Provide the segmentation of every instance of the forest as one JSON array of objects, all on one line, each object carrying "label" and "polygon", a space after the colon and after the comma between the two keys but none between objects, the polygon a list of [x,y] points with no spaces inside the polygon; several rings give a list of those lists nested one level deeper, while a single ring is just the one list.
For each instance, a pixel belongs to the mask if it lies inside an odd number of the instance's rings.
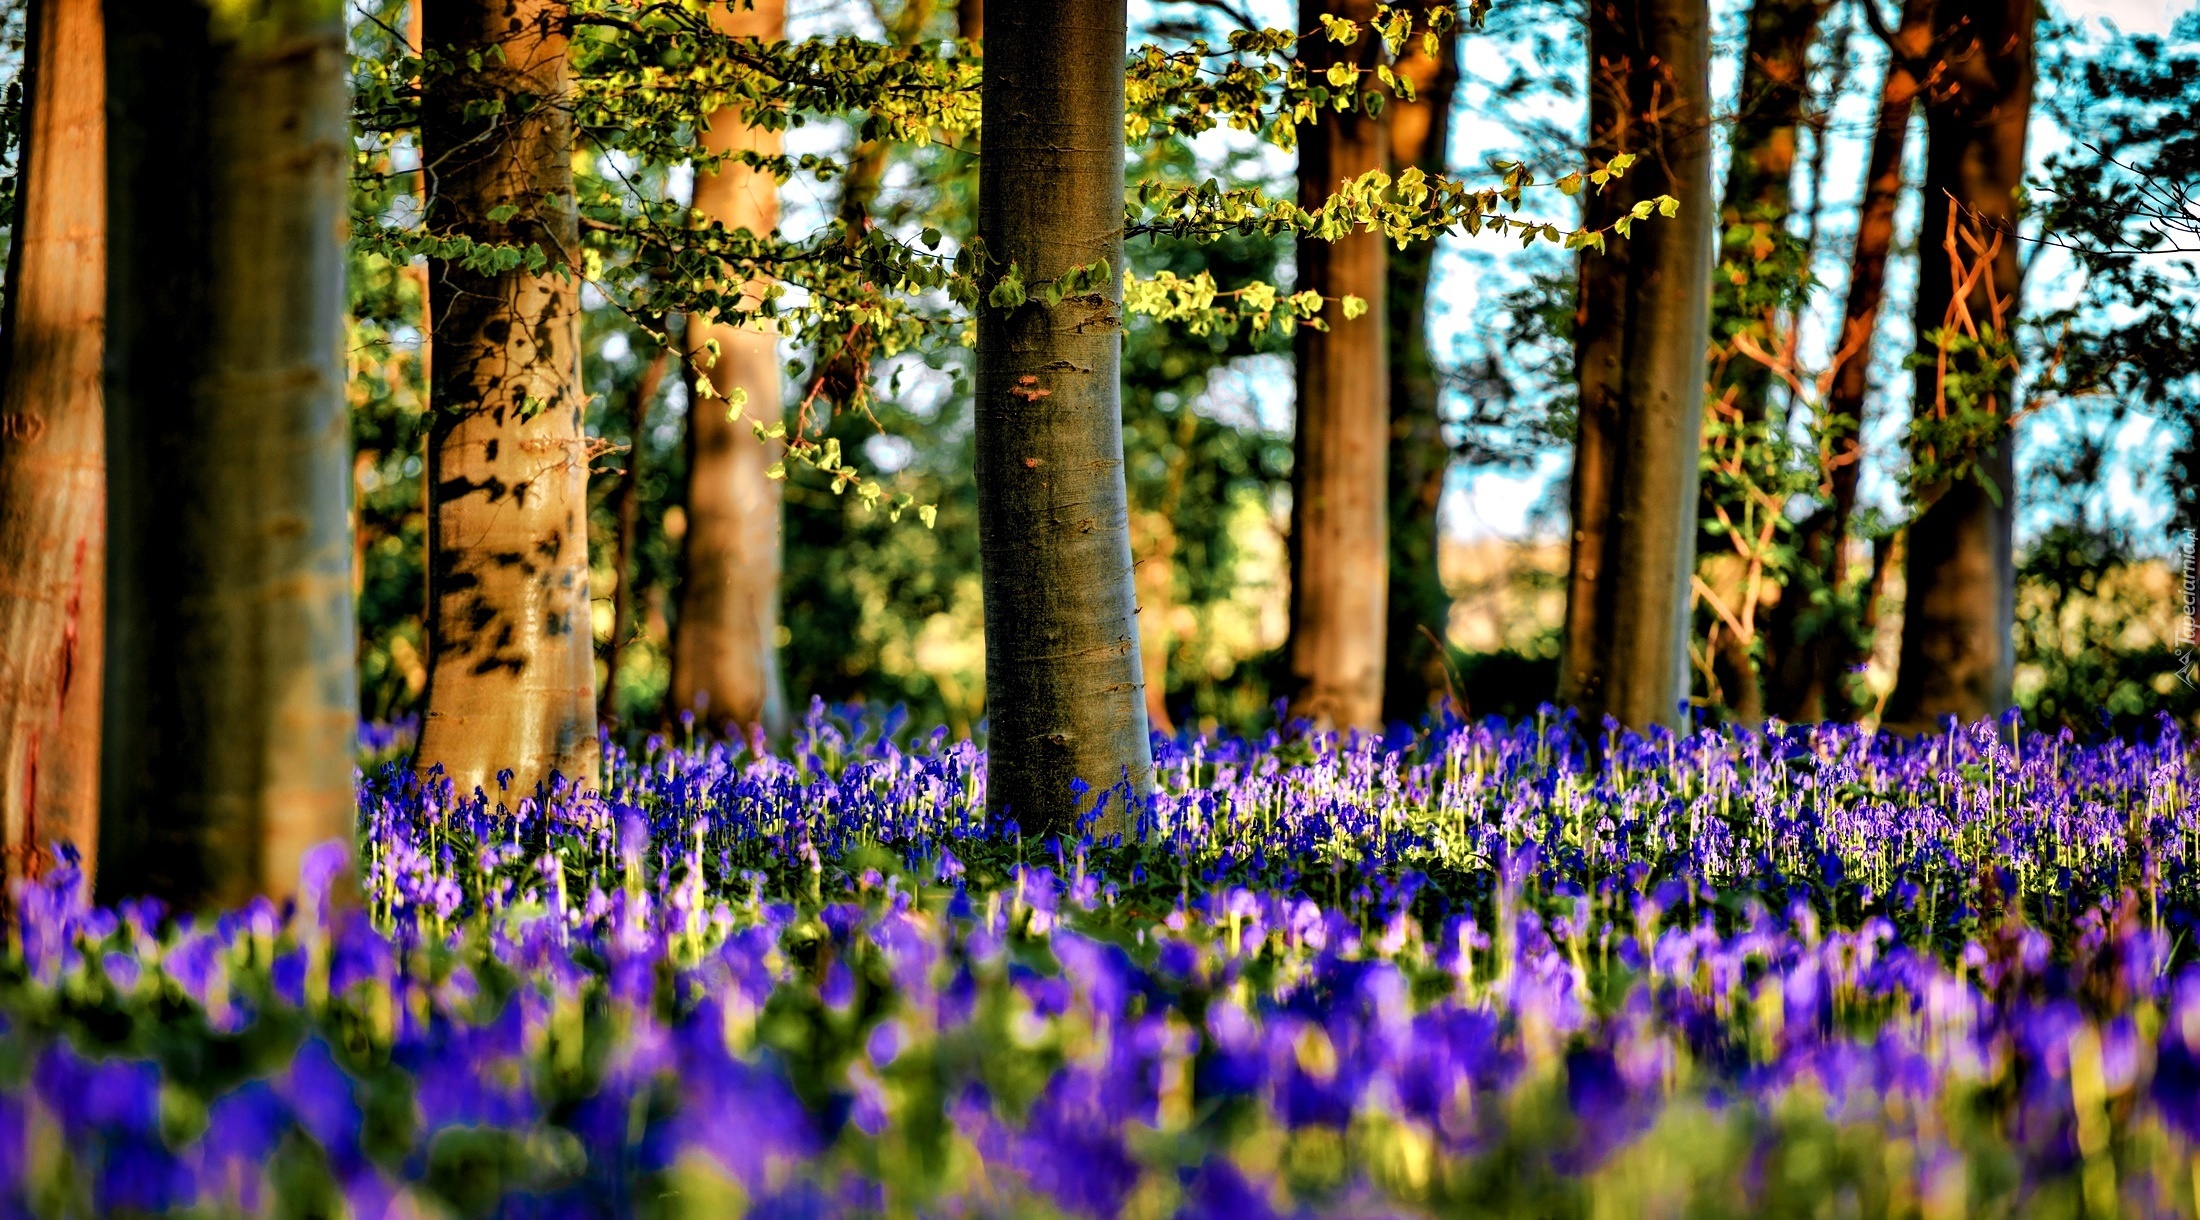
[{"label": "forest", "polygon": [[2116,0],[1042,0],[0,0],[0,927],[0,1210],[28,1215],[979,1215],[2200,1214],[2200,655],[2200,139],[2200,11]]}]

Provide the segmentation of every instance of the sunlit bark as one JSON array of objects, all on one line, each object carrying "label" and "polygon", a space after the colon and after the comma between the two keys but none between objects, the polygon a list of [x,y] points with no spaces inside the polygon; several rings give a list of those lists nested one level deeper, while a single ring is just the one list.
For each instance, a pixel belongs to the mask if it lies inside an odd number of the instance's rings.
[{"label": "sunlit bark", "polygon": [[106,258],[105,89],[103,22],[99,0],[36,0],[29,8],[24,88],[25,124],[6,298],[4,390],[0,390],[0,804],[8,877],[37,873],[52,841],[73,842],[90,870],[96,857],[105,574],[106,482],[101,370]]}]

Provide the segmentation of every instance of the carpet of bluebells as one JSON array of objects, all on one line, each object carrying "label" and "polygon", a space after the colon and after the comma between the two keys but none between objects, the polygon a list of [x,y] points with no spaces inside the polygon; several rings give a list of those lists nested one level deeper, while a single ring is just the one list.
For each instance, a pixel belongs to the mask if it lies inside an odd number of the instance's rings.
[{"label": "carpet of bluebells", "polygon": [[1089,834],[1037,840],[984,816],[982,753],[884,720],[816,709],[787,752],[656,739],[608,751],[606,791],[498,804],[409,776],[386,736],[362,774],[358,849],[316,854],[297,904],[183,919],[145,902],[95,909],[66,861],[17,891],[0,978],[0,1213],[41,1215],[662,1216],[2192,1216],[2200,1199],[2200,790],[2193,747],[2166,720],[2151,741],[2080,741],[1988,724],[1907,741],[1836,726],[1672,735],[1587,734],[1556,716],[1340,740],[1320,735],[1158,743],[1158,795],[1143,808],[1104,792]]}]

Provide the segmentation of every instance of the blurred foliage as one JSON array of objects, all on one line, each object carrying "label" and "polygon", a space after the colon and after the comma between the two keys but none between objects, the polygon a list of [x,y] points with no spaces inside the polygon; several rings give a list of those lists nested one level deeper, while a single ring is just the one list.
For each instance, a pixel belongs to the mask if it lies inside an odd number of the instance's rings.
[{"label": "blurred foliage", "polygon": [[[2200,300],[2200,151],[2190,116],[2200,104],[2200,8],[2180,16],[2168,39],[2148,34],[2051,42],[2041,60],[2048,110],[2076,139],[2048,157],[2030,193],[2044,255],[2068,257],[2080,282],[2070,306],[2035,319],[2031,355],[2038,367],[2031,394],[2058,416],[2045,448],[2030,457],[2032,486],[2053,489],[2058,518],[2020,560],[2017,620],[2019,703],[2040,723],[2130,729],[2161,711],[2200,724],[2200,671],[2192,664],[2191,529],[2200,523],[2200,348],[2191,331]],[[2173,508],[2159,534],[2095,509],[2114,476],[2117,437],[2144,435],[2153,461],[2136,470],[2133,490]]]},{"label": "blurred foliage", "polygon": [[2088,398],[2102,410],[2148,414],[2174,437],[2160,468],[2145,473],[2174,505],[2173,528],[2200,526],[2200,347],[2191,330],[2200,305],[2200,143],[2191,120],[2200,100],[2200,7],[2180,17],[2169,39],[2144,35],[2118,38],[2099,48],[2061,48],[2042,62],[2058,120],[2081,138],[2049,157],[2032,194],[2045,243],[2070,255],[2084,279],[2077,306],[2044,320],[2053,358],[2044,389],[2064,398]]},{"label": "blurred foliage", "polygon": [[427,425],[420,312],[425,282],[422,268],[395,266],[383,257],[354,250],[350,257],[350,398],[353,453],[354,569],[362,714],[370,720],[390,720],[416,711],[426,685],[426,645],[422,613],[426,598],[424,453]]},{"label": "blurred foliage", "polygon": [[2017,698],[2029,721],[2043,728],[2068,726],[2081,733],[2106,730],[2128,735],[2145,730],[2164,711],[2189,724],[2200,720],[2200,673],[2180,656],[2180,631],[2186,627],[2182,578],[2176,565],[2144,556],[2127,532],[2080,523],[2056,525],[2032,544],[2019,566],[2016,630],[2018,645]]}]

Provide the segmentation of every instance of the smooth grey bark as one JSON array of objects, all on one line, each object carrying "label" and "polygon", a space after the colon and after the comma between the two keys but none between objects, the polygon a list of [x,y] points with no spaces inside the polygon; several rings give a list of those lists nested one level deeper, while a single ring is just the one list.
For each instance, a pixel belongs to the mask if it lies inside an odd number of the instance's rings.
[{"label": "smooth grey bark", "polygon": [[1571,499],[1573,519],[1565,642],[1561,656],[1560,695],[1594,723],[1607,714],[1632,727],[1674,722],[1685,694],[1690,575],[1693,565],[1714,210],[1710,182],[1709,15],[1706,0],[1590,0],[1590,153],[1595,164],[1627,151],[1641,157],[1611,191],[1588,197],[1586,223],[1599,226],[1640,199],[1668,193],[1681,200],[1678,217],[1639,222],[1629,238],[1611,237],[1605,253],[1583,250],[1576,336],[1580,405]]},{"label": "smooth grey bark", "polygon": [[[1073,779],[1100,790],[1124,783],[1139,801],[1150,791],[1152,766],[1133,585],[1119,387],[1124,185],[1123,117],[1126,20],[1124,0],[1047,0],[994,8],[987,29],[978,235],[987,256],[986,291],[1013,267],[1030,289],[1030,299],[1010,309],[981,301],[977,312],[976,459],[987,651],[988,806],[1032,831],[1067,830],[1093,800],[1073,795]],[[1042,289],[1071,271],[1103,262],[1109,270],[1099,287],[1047,304]],[[1110,822],[1121,828],[1121,799],[1110,802]]]},{"label": "smooth grey bark", "polygon": [[356,704],[348,519],[344,240],[349,163],[343,10],[336,1],[207,5],[179,0],[108,0],[110,267],[106,393],[111,513],[99,892],[106,899],[150,893],[185,907],[226,906],[295,890],[304,852],[352,833]]},{"label": "smooth grey bark", "polygon": [[[1913,413],[1934,411],[1942,390],[1928,333],[1951,324],[1957,303],[1949,243],[1952,206],[1966,266],[1973,261],[1960,235],[2013,231],[2018,212],[2034,78],[2034,0],[1941,0],[1933,16],[1940,77],[1925,88],[1927,138],[1915,327],[1922,362],[1916,373]],[[1980,473],[1997,485],[1999,503],[1975,477],[1924,489],[1925,504],[1907,528],[1905,609],[1899,667],[1883,721],[1894,729],[1927,730],[1949,715],[1967,721],[1995,715],[2011,705],[2014,664],[2014,440],[2010,435],[1979,459]],[[1983,329],[1999,312],[2006,332],[2017,317],[2023,267],[2014,237],[2001,238],[1989,274],[1979,276],[1961,304]],[[1992,397],[1992,408],[2006,414],[2013,408],[2014,375],[2009,371]]]}]

